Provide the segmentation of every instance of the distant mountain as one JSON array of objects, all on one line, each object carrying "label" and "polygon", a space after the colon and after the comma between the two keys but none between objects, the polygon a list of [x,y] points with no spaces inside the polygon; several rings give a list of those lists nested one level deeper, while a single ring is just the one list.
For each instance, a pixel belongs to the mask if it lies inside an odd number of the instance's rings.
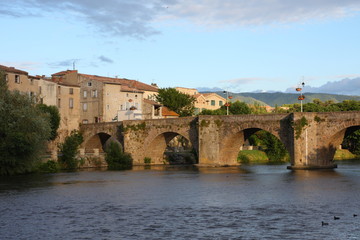
[{"label": "distant mountain", "polygon": [[[249,104],[253,104],[256,102],[261,105],[268,105],[274,107],[276,105],[280,106],[284,104],[290,104],[299,103],[298,98],[299,94],[293,93],[281,93],[283,92],[267,93],[269,92],[261,93],[248,92],[246,93],[232,93],[229,95],[233,96],[233,101],[239,100],[245,102]],[[353,100],[360,101],[360,96],[339,95],[335,94],[315,93],[302,93],[305,95],[305,99],[303,103],[313,102],[314,99],[319,99],[322,101],[332,100],[336,103],[341,102],[345,100]],[[220,95],[224,96],[223,92],[215,92]]]},{"label": "distant mountain", "polygon": [[[240,96],[251,97],[264,102],[273,107],[276,105],[280,106],[284,104],[290,104],[299,103],[298,98],[299,94],[293,93],[285,93],[277,92],[275,93],[239,93]],[[335,94],[312,93],[311,93],[306,93],[302,94],[305,95],[305,99],[303,103],[313,102],[314,99],[321,99],[319,100],[324,101],[331,100],[335,102],[335,103],[344,101],[345,100],[355,100],[360,101],[360,96],[337,95]],[[236,95],[238,94],[234,94],[234,96]]]}]

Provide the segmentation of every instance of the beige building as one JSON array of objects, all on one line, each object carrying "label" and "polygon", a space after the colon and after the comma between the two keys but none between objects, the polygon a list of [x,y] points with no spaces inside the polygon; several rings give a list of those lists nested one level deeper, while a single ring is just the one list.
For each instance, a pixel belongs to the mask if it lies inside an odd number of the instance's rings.
[{"label": "beige building", "polygon": [[13,90],[12,91],[16,90],[20,92],[28,95],[32,97],[36,97],[39,93],[38,82],[39,79],[32,77],[28,75],[28,72],[17,69],[13,67],[9,67],[1,65],[0,66],[0,70],[4,71],[9,90]]},{"label": "beige building", "polygon": [[158,88],[138,81],[121,78],[112,78],[78,73],[77,70],[68,70],[62,72],[56,73],[52,75],[53,81],[55,82],[71,84],[75,84],[80,86],[80,107],[81,123],[91,123],[117,121],[140,119],[144,119],[142,108],[143,108],[143,99],[150,99],[157,94]]},{"label": "beige building", "polygon": [[222,97],[215,93],[199,93],[196,89],[190,88],[176,87],[175,89],[179,91],[180,92],[187,94],[194,97],[195,99],[195,105],[194,103],[195,109],[195,114],[199,114],[202,110],[206,109],[210,110],[214,110],[218,109],[226,103],[226,99]]}]

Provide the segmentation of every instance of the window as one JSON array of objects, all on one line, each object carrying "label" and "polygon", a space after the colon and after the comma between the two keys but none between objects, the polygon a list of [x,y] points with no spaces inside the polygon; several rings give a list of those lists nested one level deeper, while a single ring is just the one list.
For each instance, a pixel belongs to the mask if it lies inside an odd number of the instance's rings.
[{"label": "window", "polygon": [[223,106],[223,101],[219,101],[219,106]]},{"label": "window", "polygon": [[61,100],[62,99],[58,98],[58,105],[57,103],[59,109],[61,106]]},{"label": "window", "polygon": [[58,94],[61,94],[61,86],[58,86]]},{"label": "window", "polygon": [[69,98],[69,108],[72,109],[73,107],[73,98]]},{"label": "window", "polygon": [[39,86],[39,94],[42,94],[42,88],[43,87]]},{"label": "window", "polygon": [[19,75],[15,75],[15,83],[20,84],[20,76]]},{"label": "window", "polygon": [[87,92],[88,91],[84,90],[83,95],[84,98],[87,98]]},{"label": "window", "polygon": [[73,88],[69,88],[69,94],[71,94],[72,96],[73,92]]},{"label": "window", "polygon": [[87,86],[91,87],[92,86],[92,82],[88,82],[87,85]]},{"label": "window", "polygon": [[96,90],[92,90],[92,97],[95,98],[97,97],[98,93],[98,91]]},{"label": "window", "polygon": [[107,103],[106,107],[108,111],[110,108],[110,107]]},{"label": "window", "polygon": [[87,103],[83,103],[83,111],[86,112],[87,110]]},{"label": "window", "polygon": [[135,95],[135,99],[137,99],[137,95]]},{"label": "window", "polygon": [[30,81],[30,85],[33,85],[34,82],[33,79],[29,79]]},{"label": "window", "polygon": [[215,100],[211,100],[211,106],[215,106]]}]

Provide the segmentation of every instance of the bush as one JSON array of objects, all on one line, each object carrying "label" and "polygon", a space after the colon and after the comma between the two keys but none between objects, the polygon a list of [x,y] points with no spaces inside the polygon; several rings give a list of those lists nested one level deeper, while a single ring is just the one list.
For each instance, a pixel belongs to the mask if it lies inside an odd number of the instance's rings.
[{"label": "bush", "polygon": [[57,162],[53,160],[49,160],[49,161],[41,163],[37,166],[35,171],[37,171],[47,173],[54,173],[59,171],[60,167],[58,163],[59,162]]},{"label": "bush", "polygon": [[114,142],[111,142],[106,150],[106,154],[105,159],[108,165],[108,169],[113,170],[120,170],[131,169],[132,167],[132,158],[130,154],[122,152],[120,147],[118,143]]},{"label": "bush", "polygon": [[61,153],[59,157],[59,161],[61,164],[63,168],[70,169],[74,169],[78,168],[81,161],[81,159],[78,159],[76,156],[78,152],[79,147],[83,141],[83,139],[82,135],[79,131],[75,130],[73,130],[70,135],[65,138],[64,143],[60,144],[59,145],[59,149]]},{"label": "bush", "polygon": [[146,164],[150,164],[151,162],[151,158],[149,157],[145,157],[144,160],[145,165]]}]

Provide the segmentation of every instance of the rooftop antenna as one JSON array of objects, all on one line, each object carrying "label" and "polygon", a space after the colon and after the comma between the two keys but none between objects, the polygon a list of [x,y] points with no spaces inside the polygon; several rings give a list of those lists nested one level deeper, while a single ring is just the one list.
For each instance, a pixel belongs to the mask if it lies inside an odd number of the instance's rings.
[{"label": "rooftop antenna", "polygon": [[73,70],[75,70],[75,61],[73,61]]}]

